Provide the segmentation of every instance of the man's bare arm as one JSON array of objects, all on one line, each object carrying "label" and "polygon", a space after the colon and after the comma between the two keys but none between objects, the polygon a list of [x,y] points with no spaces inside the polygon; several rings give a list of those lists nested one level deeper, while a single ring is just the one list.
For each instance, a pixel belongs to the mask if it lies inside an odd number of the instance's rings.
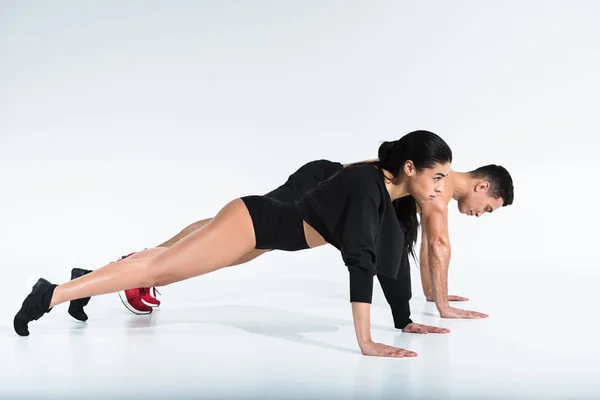
[{"label": "man's bare arm", "polygon": [[380,160],[376,159],[368,159],[370,160],[356,161],[358,162],[348,163],[342,164],[343,168],[345,168],[349,166],[351,166],[355,164],[362,163],[370,163],[375,162]]},{"label": "man's bare arm", "polygon": [[423,241],[427,241],[425,245],[426,259],[429,266],[429,272],[431,281],[432,297],[441,316],[445,318],[486,318],[486,314],[450,307],[449,303],[448,288],[448,271],[451,254],[451,249],[448,228],[447,205],[439,202],[432,202],[422,209]]},{"label": "man's bare arm", "polygon": [[429,266],[428,270],[431,283],[431,288],[424,288],[431,290],[431,294],[442,317],[449,307],[450,308],[448,300],[448,269],[450,260],[451,250],[448,230],[447,215],[447,207],[437,202],[433,202],[422,208],[422,241],[426,243],[422,247],[422,256],[425,255],[425,261]]},{"label": "man's bare arm", "polygon": [[431,283],[431,277],[429,265],[429,257],[427,249],[428,242],[425,233],[424,225],[421,223],[421,240],[420,255],[419,259],[421,280],[424,295],[428,301],[433,301],[433,291]]}]

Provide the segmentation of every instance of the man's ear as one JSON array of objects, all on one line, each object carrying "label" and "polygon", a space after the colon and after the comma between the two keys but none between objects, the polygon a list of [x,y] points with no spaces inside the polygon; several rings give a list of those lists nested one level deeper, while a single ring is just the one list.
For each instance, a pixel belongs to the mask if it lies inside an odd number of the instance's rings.
[{"label": "man's ear", "polygon": [[489,190],[490,186],[489,182],[484,180],[481,180],[477,182],[475,188],[475,192],[480,192],[487,193]]}]

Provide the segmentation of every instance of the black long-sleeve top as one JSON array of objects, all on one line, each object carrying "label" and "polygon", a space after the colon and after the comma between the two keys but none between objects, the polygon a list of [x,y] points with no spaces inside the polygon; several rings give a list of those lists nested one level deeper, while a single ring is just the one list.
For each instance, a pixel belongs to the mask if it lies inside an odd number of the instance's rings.
[{"label": "black long-sleeve top", "polygon": [[[377,275],[390,305],[390,299],[398,295],[404,299],[392,299],[400,305],[392,310],[396,327],[410,323],[408,300],[410,296],[410,274],[408,263],[401,263],[404,252],[404,233],[397,219],[389,194],[386,189],[382,172],[372,164],[357,164],[346,168],[308,192],[299,200],[295,202],[296,208],[304,220],[322,235],[325,240],[340,250],[343,259],[350,273],[350,301],[372,303],[373,276]],[[406,294],[406,284],[409,289]],[[405,280],[408,273],[408,281]]]},{"label": "black long-sleeve top", "polygon": [[409,301],[412,296],[411,285],[410,266],[408,258],[408,254],[404,252],[398,276],[394,279],[379,274],[377,275],[385,297],[391,309],[394,325],[398,329],[402,329],[413,321],[410,318],[410,306]]}]

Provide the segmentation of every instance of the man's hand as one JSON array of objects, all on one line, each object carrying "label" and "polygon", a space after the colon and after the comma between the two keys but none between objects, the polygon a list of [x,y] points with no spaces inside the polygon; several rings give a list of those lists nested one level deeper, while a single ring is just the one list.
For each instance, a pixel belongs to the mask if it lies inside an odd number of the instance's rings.
[{"label": "man's hand", "polygon": [[410,323],[402,329],[403,332],[410,333],[424,334],[431,333],[438,333],[443,334],[451,332],[449,329],[431,326],[423,325],[415,323]]},{"label": "man's hand", "polygon": [[[460,301],[465,302],[463,301],[468,301],[469,299],[465,297],[453,295],[448,295],[448,301]],[[433,297],[434,296],[427,296],[426,299],[429,302],[433,302],[435,301]]]},{"label": "man's hand", "polygon": [[473,311],[458,309],[459,308],[448,307],[447,309],[439,311],[442,318],[449,318],[468,319],[472,319],[487,318],[489,315]]}]

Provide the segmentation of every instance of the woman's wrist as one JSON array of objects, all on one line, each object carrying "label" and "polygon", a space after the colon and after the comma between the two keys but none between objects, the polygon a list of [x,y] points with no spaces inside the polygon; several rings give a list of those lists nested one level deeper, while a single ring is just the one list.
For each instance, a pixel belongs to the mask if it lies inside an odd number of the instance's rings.
[{"label": "woman's wrist", "polygon": [[358,343],[361,348],[366,345],[372,343],[370,327],[370,303],[352,302],[352,307],[355,329],[357,339]]}]

